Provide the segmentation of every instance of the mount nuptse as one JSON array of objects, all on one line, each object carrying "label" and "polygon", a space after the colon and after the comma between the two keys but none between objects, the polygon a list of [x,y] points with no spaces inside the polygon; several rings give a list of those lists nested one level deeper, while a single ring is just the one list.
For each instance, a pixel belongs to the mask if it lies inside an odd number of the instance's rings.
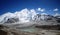
[{"label": "mount nuptse", "polygon": [[0,23],[17,23],[15,22],[24,23],[30,22],[40,25],[56,25],[60,23],[59,21],[60,21],[58,17],[56,16],[49,15],[45,13],[37,14],[35,10],[33,9],[31,10],[25,9],[22,10],[18,12],[12,13],[9,12],[4,14],[0,16]]}]

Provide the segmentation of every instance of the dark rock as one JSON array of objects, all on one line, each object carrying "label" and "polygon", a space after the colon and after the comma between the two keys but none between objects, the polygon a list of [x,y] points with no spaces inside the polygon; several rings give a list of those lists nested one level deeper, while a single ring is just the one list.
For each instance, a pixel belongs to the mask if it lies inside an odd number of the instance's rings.
[{"label": "dark rock", "polygon": [[60,23],[60,19],[59,17],[56,21],[59,23]]},{"label": "dark rock", "polygon": [[8,33],[2,30],[0,30],[0,35],[8,35]]},{"label": "dark rock", "polygon": [[0,25],[0,29],[4,28],[3,25]]},{"label": "dark rock", "polygon": [[46,33],[41,33],[44,34]]}]

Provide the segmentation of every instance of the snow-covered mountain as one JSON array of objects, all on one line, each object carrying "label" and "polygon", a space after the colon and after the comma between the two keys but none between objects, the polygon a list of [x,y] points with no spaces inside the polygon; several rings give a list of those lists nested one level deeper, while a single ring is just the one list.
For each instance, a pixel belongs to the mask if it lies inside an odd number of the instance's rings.
[{"label": "snow-covered mountain", "polygon": [[42,14],[38,14],[35,16],[35,20],[33,20],[37,23],[35,24],[39,26],[40,25],[60,25],[60,19],[57,18],[51,15],[44,13],[40,13]]},{"label": "snow-covered mountain", "polygon": [[56,13],[54,16],[54,17],[59,18],[60,18],[60,14]]},{"label": "snow-covered mountain", "polygon": [[53,16],[58,20],[56,21],[60,23],[60,14],[57,13]]},{"label": "snow-covered mountain", "polygon": [[11,13],[9,12],[4,14],[0,16],[0,23],[13,23],[17,22],[24,23],[29,22],[33,21],[31,22],[41,23],[42,20],[44,23],[44,21],[51,22],[49,21],[54,22],[56,23],[58,18],[55,17],[51,15],[49,15],[45,13],[37,14],[35,10],[33,9],[29,10],[27,9],[23,9],[23,10],[15,12],[16,13]]},{"label": "snow-covered mountain", "polygon": [[10,23],[11,22],[15,22],[17,18],[17,21],[19,18],[19,21],[16,22],[23,22],[21,23],[28,22],[31,20],[34,20],[34,15],[35,17],[36,13],[34,9],[29,10],[26,8],[24,9],[20,11],[18,11],[14,13],[9,12],[4,14],[0,16],[0,23],[5,23],[6,22]]},{"label": "snow-covered mountain", "polygon": [[35,20],[45,20],[43,21],[48,20],[53,20],[51,19],[55,17],[54,16],[46,14],[47,13],[40,13],[42,14],[38,14],[35,16]]}]

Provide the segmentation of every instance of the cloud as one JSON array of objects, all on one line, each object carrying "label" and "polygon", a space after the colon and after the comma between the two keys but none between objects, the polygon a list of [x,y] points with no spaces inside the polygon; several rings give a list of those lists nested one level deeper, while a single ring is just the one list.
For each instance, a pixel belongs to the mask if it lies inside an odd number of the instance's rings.
[{"label": "cloud", "polygon": [[58,11],[58,8],[56,8],[52,11]]},{"label": "cloud", "polygon": [[29,22],[31,18],[33,20],[34,20],[34,16],[37,14],[35,10],[33,9],[29,10],[26,8],[24,9],[23,9],[20,11],[16,11],[15,13],[11,13],[9,12],[2,15],[1,15],[0,19],[0,23],[2,21],[6,22],[4,21],[7,21],[8,18],[18,18],[19,20],[19,22]]},{"label": "cloud", "polygon": [[40,8],[36,9],[39,11],[42,9]]},{"label": "cloud", "polygon": [[46,9],[38,8],[37,11],[44,12],[45,10]]}]

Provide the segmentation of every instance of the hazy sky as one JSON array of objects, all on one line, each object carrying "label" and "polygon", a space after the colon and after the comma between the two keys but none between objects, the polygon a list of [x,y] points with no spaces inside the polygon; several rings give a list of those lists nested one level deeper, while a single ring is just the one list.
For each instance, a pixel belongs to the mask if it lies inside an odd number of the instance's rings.
[{"label": "hazy sky", "polygon": [[54,14],[56,10],[57,13],[60,13],[60,0],[0,0],[0,15],[5,13],[8,12],[14,12],[19,11],[25,8],[30,9],[35,9],[37,13],[38,12],[40,13],[41,12],[37,11],[37,8],[39,11],[40,8],[45,10],[45,13],[52,14]]}]

